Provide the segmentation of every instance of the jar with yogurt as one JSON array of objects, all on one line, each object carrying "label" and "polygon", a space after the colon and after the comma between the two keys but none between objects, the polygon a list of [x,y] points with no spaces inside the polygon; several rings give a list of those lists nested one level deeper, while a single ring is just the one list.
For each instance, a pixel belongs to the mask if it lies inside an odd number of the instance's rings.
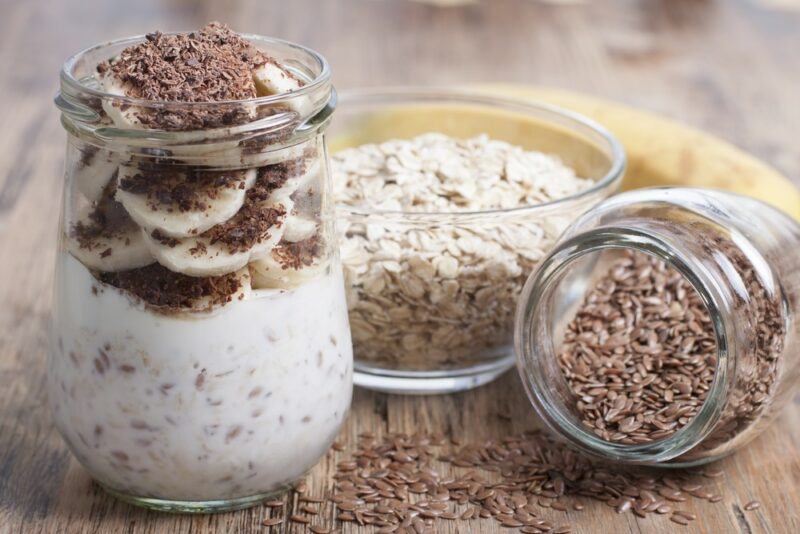
[{"label": "jar with yogurt", "polygon": [[190,34],[152,34],[96,46],[80,52],[64,63],[57,103],[68,139],[47,388],[56,426],[78,460],[106,490],[128,502],[162,510],[202,512],[244,508],[284,489],[316,463],[336,436],[349,408],[352,390],[352,350],[329,189],[324,133],[336,101],[326,60],[307,48],[275,39],[235,33],[214,23]]}]

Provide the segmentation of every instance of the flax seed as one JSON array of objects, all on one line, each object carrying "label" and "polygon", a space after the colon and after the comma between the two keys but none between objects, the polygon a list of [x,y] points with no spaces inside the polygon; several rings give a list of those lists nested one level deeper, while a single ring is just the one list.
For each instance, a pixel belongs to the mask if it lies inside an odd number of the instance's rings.
[{"label": "flax seed", "polygon": [[759,509],[761,505],[759,501],[753,500],[744,505],[744,510],[747,511],[751,511]]}]

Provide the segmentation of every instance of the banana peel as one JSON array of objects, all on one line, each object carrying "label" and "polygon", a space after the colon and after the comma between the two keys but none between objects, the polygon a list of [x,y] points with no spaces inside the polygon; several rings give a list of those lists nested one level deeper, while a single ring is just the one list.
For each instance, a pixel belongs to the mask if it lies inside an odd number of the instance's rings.
[{"label": "banana peel", "polygon": [[[682,186],[724,189],[759,199],[782,210],[800,221],[800,191],[784,176],[767,164],[718,138],[649,112],[641,111],[601,99],[561,90],[528,86],[493,85],[469,88],[483,94],[544,102],[577,112],[591,118],[606,127],[620,140],[628,156],[628,168],[621,187],[625,190],[653,186]],[[502,112],[493,112],[491,116],[463,108],[450,106],[440,109],[402,109],[376,115],[368,122],[349,127],[346,135],[332,135],[330,148],[334,150],[369,142],[379,142],[393,138],[407,138],[430,130],[461,137],[483,133],[525,146],[525,139],[535,131],[538,150],[548,151],[548,144],[554,147],[553,152],[565,152],[554,148],[572,141],[567,132],[551,126],[546,132],[540,124],[506,120]],[[598,165],[602,156],[583,147],[574,161],[564,161],[586,176],[593,176],[592,168]]]}]

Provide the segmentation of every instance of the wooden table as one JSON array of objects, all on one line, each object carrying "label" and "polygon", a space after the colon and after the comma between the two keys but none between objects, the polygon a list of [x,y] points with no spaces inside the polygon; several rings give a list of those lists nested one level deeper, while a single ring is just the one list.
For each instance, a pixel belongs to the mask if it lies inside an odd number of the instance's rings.
[{"label": "wooden table", "polygon": [[[796,140],[800,125],[800,0],[655,0],[607,2],[577,1],[488,0],[447,7],[433,5],[459,3],[362,0],[291,0],[232,2],[174,0],[23,2],[0,0],[0,226],[0,303],[0,532],[259,532],[263,508],[214,516],[192,517],[150,513],[116,502],[94,486],[66,449],[51,423],[44,394],[45,351],[64,139],[51,98],[56,89],[59,64],[69,53],[98,41],[158,29],[192,29],[211,19],[223,20],[240,30],[280,36],[310,45],[330,58],[338,86],[506,81],[543,84],[587,92],[654,110],[716,133],[763,157],[800,184],[800,161]],[[687,532],[800,532],[800,406],[796,401],[769,430],[748,448],[721,463],[726,475],[719,486],[726,499],[718,504],[692,502],[687,508],[702,517]],[[504,435],[537,425],[514,372],[493,384],[462,394],[429,398],[389,396],[358,390],[342,440],[351,447],[359,431],[442,430],[465,440]],[[578,532],[649,532],[681,528],[662,517],[638,518],[597,505],[567,516]],[[331,455],[317,466],[310,477],[310,486],[321,493],[337,458]],[[763,502],[759,511],[742,512],[742,505],[755,498]],[[474,530],[478,527],[449,523],[447,532]],[[485,521],[480,531],[500,531],[496,523]],[[501,412],[512,413],[512,422],[494,417]]]}]

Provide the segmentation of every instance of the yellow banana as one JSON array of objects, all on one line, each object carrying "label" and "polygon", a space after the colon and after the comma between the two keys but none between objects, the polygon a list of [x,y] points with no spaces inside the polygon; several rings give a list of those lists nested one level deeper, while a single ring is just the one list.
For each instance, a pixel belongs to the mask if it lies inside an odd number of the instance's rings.
[{"label": "yellow banana", "polygon": [[[615,134],[624,147],[628,157],[628,170],[622,185],[624,189],[663,185],[706,187],[729,190],[766,201],[800,220],[800,191],[785,177],[765,163],[718,138],[657,115],[596,98],[565,91],[527,86],[500,85],[477,88],[482,92],[525,100],[536,100],[575,111],[597,121]],[[509,114],[502,112],[485,113],[463,106],[443,106],[419,108],[404,107],[371,116],[368,121],[348,125],[344,133],[337,136],[335,125],[331,143],[332,151],[358,144],[410,137],[428,131],[436,131],[461,137],[482,133],[522,145],[535,134],[536,149],[564,153],[554,148],[572,139],[564,130],[532,121],[508,121]],[[587,152],[584,146],[583,152],[567,163],[577,167],[578,171],[590,176],[592,166],[598,162],[598,153]]]}]

